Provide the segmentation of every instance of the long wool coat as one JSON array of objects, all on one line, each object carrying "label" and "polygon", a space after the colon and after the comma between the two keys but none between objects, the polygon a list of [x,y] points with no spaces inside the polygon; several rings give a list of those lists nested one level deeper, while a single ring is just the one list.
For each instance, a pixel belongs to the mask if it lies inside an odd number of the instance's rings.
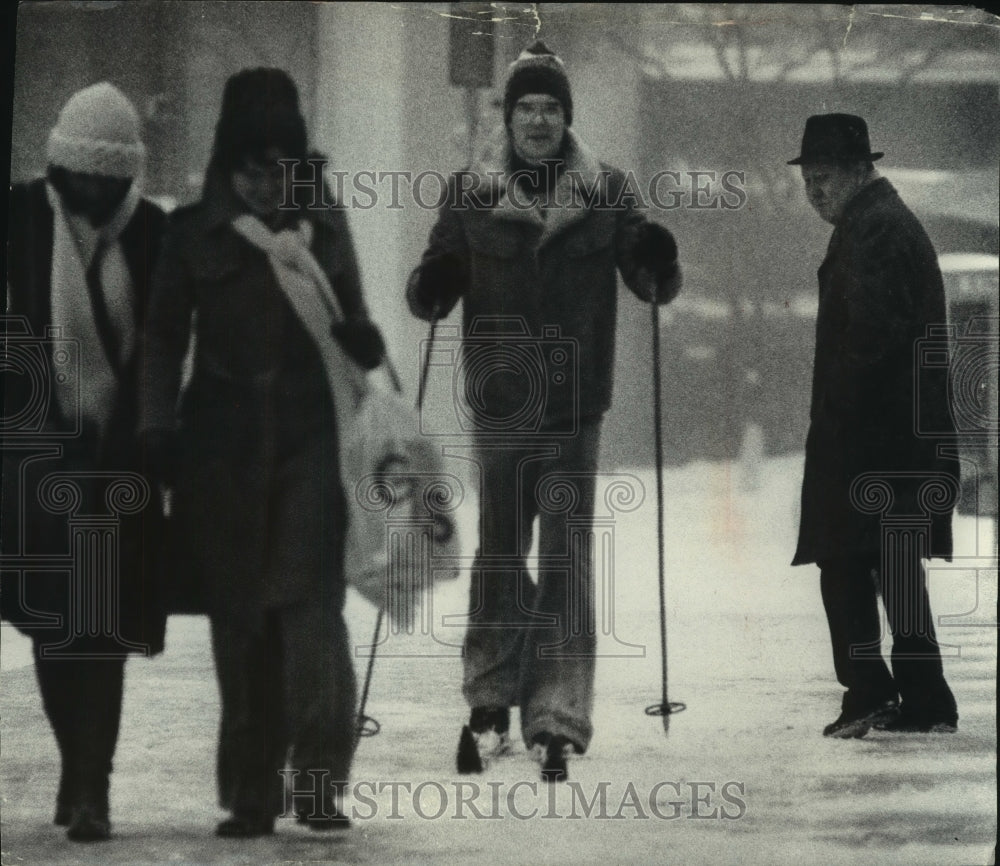
[{"label": "long wool coat", "polygon": [[[945,294],[935,252],[922,226],[886,179],[879,179],[863,188],[848,204],[834,231],[819,273],[819,298],[810,427],[807,440],[799,541],[793,564],[803,564],[843,556],[880,554],[890,521],[900,519],[914,531],[926,520],[927,555],[950,558],[952,551],[951,513],[958,486],[958,463],[941,453],[957,446],[949,407]],[[872,474],[882,476],[886,486],[881,486]],[[882,494],[891,490],[891,502]]]},{"label": "long wool coat", "polygon": [[[137,350],[120,376],[110,418],[103,434],[75,417],[65,417],[54,395],[54,377],[64,372],[53,365],[53,341],[79,346],[72,334],[52,335],[52,273],[54,217],[42,179],[11,189],[8,247],[8,315],[22,318],[7,321],[8,368],[4,374],[4,426],[2,548],[6,559],[0,596],[3,617],[46,644],[69,643],[59,651],[156,653],[163,649],[164,620],[159,566],[162,511],[157,493],[132,481],[116,485],[114,475],[143,472],[136,434],[141,353]],[[140,346],[151,278],[165,222],[161,209],[142,199],[119,237],[132,285],[135,345]],[[117,552],[118,586],[113,586],[113,552],[93,570],[86,560],[70,565],[74,558],[72,537],[84,538],[86,532],[110,532],[117,540],[105,549]],[[79,498],[61,496],[57,479],[66,475]]]},{"label": "long wool coat", "polygon": [[[338,607],[343,602],[343,536],[346,518],[339,471],[336,419],[320,352],[281,289],[265,253],[236,232],[230,223],[240,212],[230,190],[219,185],[199,203],[172,213],[164,251],[154,282],[148,329],[144,430],[177,430],[179,456],[171,519],[174,554],[171,609],[237,617],[260,624],[263,612],[272,606],[311,599]],[[311,251],[328,276],[346,316],[366,316],[357,264],[343,210],[306,211],[314,229]],[[192,376],[178,405],[182,368],[190,332],[194,347]]]}]

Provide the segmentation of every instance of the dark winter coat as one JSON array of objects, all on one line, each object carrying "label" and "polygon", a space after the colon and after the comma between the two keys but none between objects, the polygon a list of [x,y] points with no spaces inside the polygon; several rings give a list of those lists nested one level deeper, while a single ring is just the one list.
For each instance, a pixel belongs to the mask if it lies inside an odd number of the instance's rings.
[{"label": "dark winter coat", "polygon": [[[55,374],[51,341],[65,340],[73,352],[73,334],[52,335],[52,274],[54,218],[43,179],[11,188],[8,243],[8,316],[5,331],[5,355],[12,364],[4,372],[2,550],[5,559],[0,601],[3,616],[25,632],[54,645],[69,641],[62,651],[158,653],[162,648],[165,622],[158,583],[162,513],[160,497],[142,480],[121,473],[144,473],[137,438],[141,329],[145,316],[151,278],[164,226],[164,215],[156,205],[142,199],[119,238],[132,286],[136,353],[121,374],[111,416],[103,435],[76,417],[65,417],[51,386]],[[98,610],[92,605],[114,565],[112,553],[95,575],[84,562],[68,567],[73,555],[72,534],[85,545],[95,540],[92,530],[111,533],[117,545],[118,591],[109,588],[118,604],[116,625],[103,615],[88,624],[98,634],[79,636],[84,619]],[[52,487],[49,482],[66,473],[74,474],[66,488]],[[30,569],[29,559],[48,558],[47,567]],[[22,424],[10,423],[19,411],[26,409]],[[80,499],[60,497],[72,488]],[[117,631],[117,637],[98,633]]]},{"label": "dark winter coat", "polygon": [[[322,587],[341,583],[344,511],[340,482],[334,409],[320,352],[283,293],[265,253],[236,232],[230,221],[241,212],[228,186],[220,185],[200,202],[171,214],[164,252],[154,280],[147,340],[146,400],[142,426],[147,431],[177,431],[178,462],[171,521],[176,548],[174,609],[258,618],[270,606],[316,598]],[[343,210],[304,211],[313,226],[312,253],[329,278],[346,316],[367,317],[354,251]],[[193,318],[194,351],[192,375],[178,406],[182,368]]]},{"label": "dark winter coat", "polygon": [[[927,555],[950,558],[952,552],[951,511],[958,488],[958,462],[942,456],[940,451],[956,447],[947,385],[947,338],[939,331],[947,322],[944,288],[935,252],[922,226],[884,178],[867,185],[849,202],[832,235],[825,260],[819,270],[819,298],[810,427],[807,440],[799,541],[793,564],[803,564],[840,556],[881,552],[884,521],[909,514],[908,525],[917,529],[925,519],[929,527]],[[883,514],[878,490],[858,477],[868,473],[881,473],[891,489],[893,500]]]},{"label": "dark winter coat", "polygon": [[[458,174],[453,178],[448,200],[442,205],[420,265],[412,273],[406,293],[412,313],[427,320],[432,314],[420,297],[427,294],[428,266],[448,255],[462,263],[462,273],[442,314],[446,314],[460,294],[463,298],[464,340],[461,380],[466,384],[465,402],[484,430],[501,431],[575,430],[575,419],[601,416],[611,404],[618,299],[616,268],[634,294],[648,301],[636,279],[638,264],[634,251],[640,227],[648,221],[633,207],[635,197],[622,196],[625,174],[599,162],[570,130],[564,170],[552,196],[557,205],[543,218],[539,207],[517,206],[530,200],[529,194],[514,192],[515,202],[510,196],[511,157],[509,147],[497,159],[483,159],[470,171],[479,184],[467,198],[455,193],[469,183]],[[594,203],[585,207],[580,196],[573,207],[569,181],[573,174],[594,190]],[[667,264],[679,286],[675,247]]]}]

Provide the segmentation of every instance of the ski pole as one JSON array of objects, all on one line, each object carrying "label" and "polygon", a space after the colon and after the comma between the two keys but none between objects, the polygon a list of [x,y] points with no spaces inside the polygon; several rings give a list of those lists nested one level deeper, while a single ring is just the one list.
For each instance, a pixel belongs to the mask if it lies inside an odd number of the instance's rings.
[{"label": "ski pole", "polygon": [[664,732],[669,733],[669,715],[685,710],[686,705],[680,702],[671,702],[668,698],[667,627],[666,616],[664,518],[663,474],[660,332],[659,308],[654,299],[651,309],[653,361],[655,458],[657,501],[658,577],[659,590],[662,686],[661,702],[645,707],[646,716],[662,716]]}]

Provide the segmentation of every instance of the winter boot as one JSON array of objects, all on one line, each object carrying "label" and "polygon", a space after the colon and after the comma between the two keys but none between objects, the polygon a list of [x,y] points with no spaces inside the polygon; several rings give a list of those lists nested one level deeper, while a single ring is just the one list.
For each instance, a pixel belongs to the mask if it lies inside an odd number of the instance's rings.
[{"label": "winter boot", "polygon": [[823,736],[842,739],[863,738],[873,726],[886,724],[898,716],[899,710],[897,699],[889,699],[873,703],[863,703],[846,699],[841,714],[835,721],[825,727],[823,731]]},{"label": "winter boot", "polygon": [[322,807],[318,808],[312,795],[297,797],[293,801],[297,823],[318,832],[344,830],[351,828],[351,822],[343,807],[346,785],[339,783],[327,787],[322,798]]},{"label": "winter boot", "polygon": [[533,737],[533,757],[540,763],[542,780],[550,783],[564,780],[568,778],[568,759],[575,751],[574,743],[563,735],[553,735],[547,732],[543,732]]},{"label": "winter boot", "polygon": [[109,799],[108,795],[109,781],[107,775],[85,784],[80,785],[81,790],[72,808],[68,823],[67,838],[72,841],[87,842],[109,840],[111,833],[109,814]]},{"label": "winter boot", "polygon": [[509,730],[509,709],[505,707],[499,708],[477,707],[472,710],[469,723],[463,727],[458,748],[456,762],[458,772],[462,774],[481,773],[492,759],[510,753],[511,749]]},{"label": "winter boot", "polygon": [[893,718],[878,722],[874,725],[875,729],[892,733],[956,733],[958,728],[958,717],[957,712],[945,711],[911,711],[904,702],[899,714]]}]

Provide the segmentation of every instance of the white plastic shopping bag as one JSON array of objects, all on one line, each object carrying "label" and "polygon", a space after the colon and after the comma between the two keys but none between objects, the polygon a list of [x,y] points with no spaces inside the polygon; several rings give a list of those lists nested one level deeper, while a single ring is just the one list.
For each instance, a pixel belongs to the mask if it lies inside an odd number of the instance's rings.
[{"label": "white plastic shopping bag", "polygon": [[386,610],[394,623],[410,631],[423,594],[431,590],[434,583],[453,580],[458,576],[460,545],[454,511],[464,498],[460,479],[446,471],[438,438],[421,435],[417,412],[402,396],[368,381],[370,386],[362,398],[341,446],[342,480],[348,502],[348,526],[345,567],[349,584],[371,603]]}]

